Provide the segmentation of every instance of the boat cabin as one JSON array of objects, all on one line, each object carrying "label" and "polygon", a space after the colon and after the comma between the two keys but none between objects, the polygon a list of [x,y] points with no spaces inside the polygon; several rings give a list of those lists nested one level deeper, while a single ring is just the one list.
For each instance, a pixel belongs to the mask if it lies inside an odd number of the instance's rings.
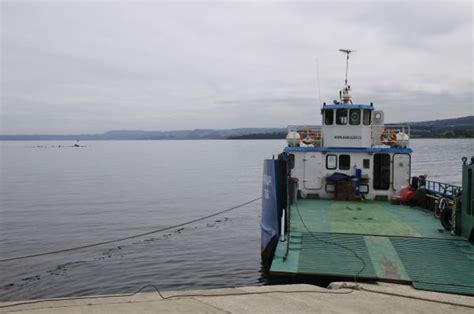
[{"label": "boat cabin", "polygon": [[[287,145],[284,151],[289,155],[291,162],[291,177],[297,180],[298,192],[302,198],[316,198],[329,199],[333,198],[346,199],[361,198],[387,200],[405,186],[409,185],[412,151],[409,147],[409,127],[405,125],[385,125],[383,111],[375,110],[374,104],[353,104],[350,95],[350,86],[345,86],[340,93],[340,100],[328,105],[324,103],[321,109],[322,121],[322,126],[288,126]],[[346,181],[344,188],[341,182]],[[353,182],[347,185],[347,181]]]},{"label": "boat cabin", "polygon": [[347,79],[347,66],[351,50],[341,49],[347,56],[345,85],[334,103],[321,105],[322,126],[288,126],[287,147],[276,159],[266,159],[264,163],[262,193],[261,244],[262,261],[268,268],[271,275],[314,276],[327,279],[368,280],[410,283],[417,289],[474,295],[474,192],[473,186],[474,156],[469,165],[463,157],[463,187],[427,180],[425,176],[413,177],[410,183],[411,151],[409,144],[410,130],[408,126],[385,124],[383,112],[375,109],[374,104],[353,104]]}]

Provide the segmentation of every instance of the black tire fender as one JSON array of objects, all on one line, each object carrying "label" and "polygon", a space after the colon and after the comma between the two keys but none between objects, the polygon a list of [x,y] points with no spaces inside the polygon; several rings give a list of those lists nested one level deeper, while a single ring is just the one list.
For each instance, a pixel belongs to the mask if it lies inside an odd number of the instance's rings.
[{"label": "black tire fender", "polygon": [[440,216],[439,218],[442,225],[447,231],[451,231],[453,226],[452,225],[452,207],[447,204],[449,203],[445,202],[446,205],[441,208]]}]

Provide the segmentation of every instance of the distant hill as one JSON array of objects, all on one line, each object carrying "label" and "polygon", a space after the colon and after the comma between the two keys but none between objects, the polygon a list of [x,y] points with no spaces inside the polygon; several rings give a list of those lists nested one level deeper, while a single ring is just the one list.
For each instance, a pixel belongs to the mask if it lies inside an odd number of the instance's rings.
[{"label": "distant hill", "polygon": [[429,121],[407,123],[410,125],[411,133],[411,138],[474,138],[474,116],[468,116],[459,118]]},{"label": "distant hill", "polygon": [[29,135],[0,135],[0,140],[26,140],[30,141],[39,140],[121,140],[184,140],[215,139],[226,139],[235,136],[241,136],[249,134],[262,134],[276,132],[284,129],[279,128],[239,128],[235,129],[226,129],[222,130],[206,129],[183,130],[171,131],[154,131],[132,130],[116,130],[110,131],[100,134],[82,134],[60,135],[41,135],[37,134]]},{"label": "distant hill", "polygon": [[110,131],[103,134],[103,139],[112,140],[121,140],[125,139],[136,140],[186,140],[193,139],[191,140],[206,139],[226,139],[233,136],[238,136],[255,133],[262,134],[273,132],[281,129],[267,128],[238,128],[236,129],[225,129],[221,130],[209,129],[180,130],[172,131],[130,131],[126,130]]},{"label": "distant hill", "polygon": [[418,122],[413,122],[409,123],[410,125],[415,126],[429,126],[436,127],[445,126],[460,127],[458,126],[474,127],[474,116],[468,116],[464,117],[448,119],[437,120]]},{"label": "distant hill", "polygon": [[[221,139],[284,139],[286,135],[286,128],[237,128],[220,130],[210,129],[203,129],[168,131],[119,130],[115,130],[99,134],[46,135],[35,134],[31,135],[0,135],[0,140],[26,140],[30,141],[39,140],[67,140],[71,141],[78,140],[180,140]],[[405,123],[411,126],[411,138],[474,138],[474,116],[468,116],[452,119],[448,119],[429,121]]]},{"label": "distant hill", "polygon": [[285,139],[287,134],[287,129],[282,129],[280,130],[275,132],[267,133],[255,133],[242,135],[236,136],[231,136],[227,138],[231,140],[246,139]]}]

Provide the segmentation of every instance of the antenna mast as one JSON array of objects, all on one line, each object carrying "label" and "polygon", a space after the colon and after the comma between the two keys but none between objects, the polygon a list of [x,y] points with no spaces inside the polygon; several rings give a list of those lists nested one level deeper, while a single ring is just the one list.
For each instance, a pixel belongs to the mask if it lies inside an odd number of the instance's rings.
[{"label": "antenna mast", "polygon": [[347,55],[346,62],[346,69],[345,82],[345,86],[347,86],[348,80],[348,69],[349,55],[356,50],[344,49],[339,49],[339,50]]},{"label": "antenna mast", "polygon": [[338,50],[346,54],[346,67],[345,84],[344,88],[340,91],[340,99],[341,103],[346,104],[352,104],[352,102],[350,92],[350,87],[348,84],[348,69],[349,55],[356,50],[342,49]]},{"label": "antenna mast", "polygon": [[316,59],[316,64],[317,76],[318,90],[319,100],[321,105],[322,105],[321,94],[320,85],[319,70],[318,59]]}]

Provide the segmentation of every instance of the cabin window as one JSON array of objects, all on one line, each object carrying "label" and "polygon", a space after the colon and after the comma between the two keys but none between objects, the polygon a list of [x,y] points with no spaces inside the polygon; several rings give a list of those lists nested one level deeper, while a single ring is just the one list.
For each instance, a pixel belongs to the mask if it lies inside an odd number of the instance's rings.
[{"label": "cabin window", "polygon": [[336,123],[339,125],[346,125],[348,121],[346,120],[348,119],[347,116],[348,110],[346,109],[337,109],[336,112]]},{"label": "cabin window", "polygon": [[351,125],[359,125],[361,120],[361,110],[359,109],[351,109],[350,112],[350,119],[349,121]]},{"label": "cabin window", "polygon": [[370,125],[371,123],[371,110],[369,109],[364,109],[363,112],[363,124],[366,125]]},{"label": "cabin window", "polygon": [[373,179],[373,186],[374,190],[388,190],[390,186],[391,166],[391,159],[389,154],[374,154]]},{"label": "cabin window", "polygon": [[330,154],[326,156],[326,168],[330,170],[338,169],[337,168],[337,156],[332,154]]},{"label": "cabin window", "polygon": [[370,167],[370,159],[363,159],[363,168],[365,169],[369,169]]},{"label": "cabin window", "polygon": [[349,170],[350,168],[350,155],[339,155],[339,169],[342,170]]},{"label": "cabin window", "polygon": [[331,125],[333,124],[334,116],[334,111],[332,110],[325,110],[324,117],[325,120],[324,121],[325,125]]}]

